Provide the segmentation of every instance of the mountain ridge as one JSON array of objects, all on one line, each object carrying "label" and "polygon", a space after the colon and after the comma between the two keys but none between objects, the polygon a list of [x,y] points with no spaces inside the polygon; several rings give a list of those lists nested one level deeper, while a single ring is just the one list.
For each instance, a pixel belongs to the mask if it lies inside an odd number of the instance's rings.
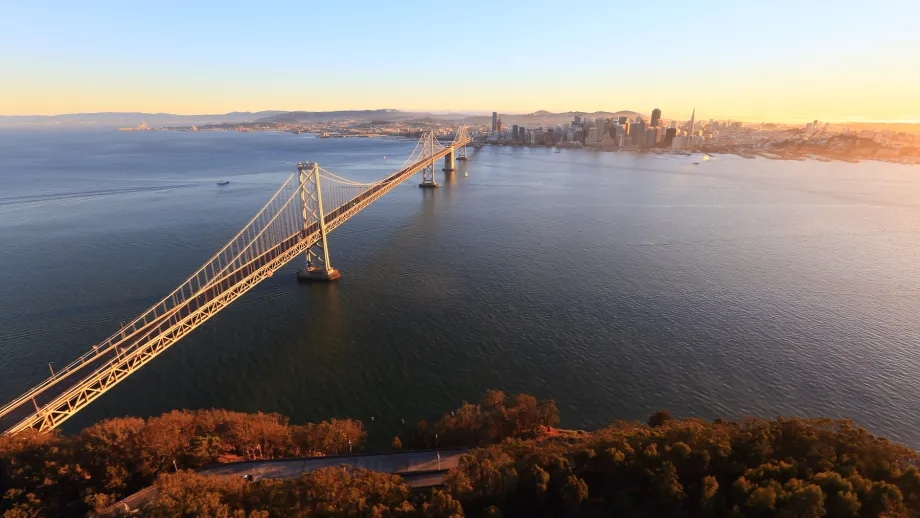
[{"label": "mountain ridge", "polygon": [[[44,125],[108,127],[129,127],[146,124],[152,127],[176,125],[191,125],[241,123],[284,123],[291,124],[324,122],[347,119],[364,119],[370,121],[391,122],[422,119],[463,122],[488,125],[491,121],[491,115],[474,114],[459,112],[438,113],[405,111],[394,109],[369,109],[365,110],[298,111],[269,110],[253,112],[245,111],[236,111],[223,114],[208,114],[186,115],[165,113],[127,112],[105,112],[46,115],[0,115],[0,126],[21,126]],[[570,122],[576,115],[591,117],[613,117],[626,116],[632,118],[643,114],[627,110],[612,112],[601,111],[589,112],[579,111],[553,112],[540,110],[527,114],[501,114],[504,123],[555,124]]]}]

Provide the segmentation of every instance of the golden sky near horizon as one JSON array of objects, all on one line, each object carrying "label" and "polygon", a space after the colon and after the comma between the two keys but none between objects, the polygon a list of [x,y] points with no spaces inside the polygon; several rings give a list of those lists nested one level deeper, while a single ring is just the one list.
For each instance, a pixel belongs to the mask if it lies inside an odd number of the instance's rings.
[{"label": "golden sky near horizon", "polygon": [[106,71],[100,75],[90,75],[65,67],[41,70],[0,83],[0,115],[43,115],[96,112],[161,112],[181,114],[214,114],[234,111],[372,109],[498,111],[508,113],[527,113],[539,110],[560,111],[635,110],[646,114],[656,107],[662,109],[665,118],[687,118],[695,105],[701,118],[783,122],[799,122],[814,119],[833,121],[920,121],[920,66],[895,77],[885,74],[883,62],[859,71],[823,68],[790,73],[788,67],[762,67],[756,70],[695,70],[680,75],[682,83],[667,80],[668,73],[642,84],[626,81],[612,85],[604,77],[588,75],[579,85],[572,85],[567,77],[542,78],[530,73],[504,79],[501,84],[522,84],[522,88],[480,88],[476,77],[466,76],[442,85],[436,77],[418,77],[411,81],[371,83],[355,74],[317,83],[272,77],[256,79],[247,74],[188,75],[184,79],[164,78],[152,73]]},{"label": "golden sky near horizon", "polygon": [[[446,32],[439,22],[452,19],[454,11],[440,4],[427,14],[399,4],[365,4],[352,11],[333,4],[268,6],[237,11],[190,5],[187,16],[177,17],[175,8],[112,3],[108,6],[0,4],[0,48],[13,50],[0,53],[0,115],[44,115],[85,112],[161,112],[181,114],[214,114],[234,111],[370,109],[497,111],[507,113],[632,110],[645,113],[660,107],[665,118],[687,119],[695,106],[701,118],[783,122],[824,121],[920,121],[920,30],[917,25],[920,1],[894,0],[871,5],[853,0],[836,0],[831,9],[794,0],[775,0],[767,10],[758,4],[708,2],[704,9],[677,3],[668,9],[640,5],[614,6],[604,1],[587,0],[597,17],[578,10],[559,10],[557,4],[521,6],[486,2],[490,16]],[[296,11],[317,21],[303,34],[283,29]],[[401,28],[414,34],[410,41],[393,40]],[[250,32],[253,26],[274,27],[269,31]],[[627,13],[636,24],[616,20]]]}]

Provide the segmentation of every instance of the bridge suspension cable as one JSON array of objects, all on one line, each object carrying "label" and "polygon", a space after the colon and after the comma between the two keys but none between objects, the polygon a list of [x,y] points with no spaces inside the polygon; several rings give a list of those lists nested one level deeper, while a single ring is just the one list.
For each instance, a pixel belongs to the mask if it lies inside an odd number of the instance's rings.
[{"label": "bridge suspension cable", "polygon": [[353,181],[312,164],[299,164],[299,174],[289,175],[268,201],[245,226],[181,285],[117,332],[0,409],[0,426],[7,427],[6,434],[31,428],[43,431],[53,429],[204,322],[300,254],[305,254],[308,268],[329,268],[324,236],[420,170],[430,169],[434,161],[470,141],[465,132],[448,147],[439,144],[432,131],[422,135],[410,158],[415,160],[380,181],[367,183]]}]

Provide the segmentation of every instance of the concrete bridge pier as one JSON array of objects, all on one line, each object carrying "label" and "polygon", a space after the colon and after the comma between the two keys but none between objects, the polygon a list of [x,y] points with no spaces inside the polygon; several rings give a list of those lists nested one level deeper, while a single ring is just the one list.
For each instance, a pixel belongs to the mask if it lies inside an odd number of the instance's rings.
[{"label": "concrete bridge pier", "polygon": [[445,155],[444,160],[444,165],[443,172],[450,172],[455,171],[456,167],[455,166],[455,149],[451,148],[451,150]]}]

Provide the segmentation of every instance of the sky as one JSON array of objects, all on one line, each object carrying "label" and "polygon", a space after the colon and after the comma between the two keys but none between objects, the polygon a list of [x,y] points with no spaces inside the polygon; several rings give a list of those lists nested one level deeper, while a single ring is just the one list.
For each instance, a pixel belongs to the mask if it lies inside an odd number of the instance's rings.
[{"label": "sky", "polygon": [[646,114],[659,107],[665,118],[687,118],[695,106],[698,117],[758,121],[920,121],[920,0],[625,1],[615,0],[465,0],[461,2],[401,1],[299,0],[295,2],[170,1],[145,2],[0,0],[0,115],[34,115],[118,111],[196,114],[267,110],[403,109],[408,110],[500,112],[634,110]]}]

